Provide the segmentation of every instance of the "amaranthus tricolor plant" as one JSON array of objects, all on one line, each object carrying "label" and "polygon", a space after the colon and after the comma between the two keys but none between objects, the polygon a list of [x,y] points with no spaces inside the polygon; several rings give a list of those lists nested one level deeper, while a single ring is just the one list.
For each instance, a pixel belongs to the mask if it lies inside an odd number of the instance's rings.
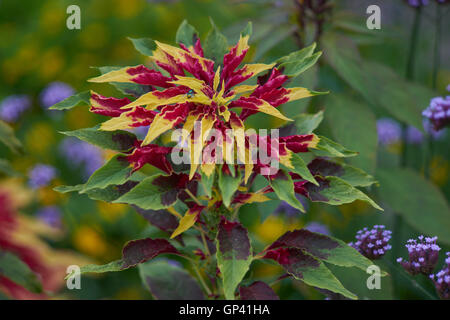
[{"label": "amaranthus tricolor plant", "polygon": [[[373,177],[339,159],[358,155],[339,144],[313,132],[320,123],[321,116],[304,114],[295,119],[296,128],[303,128],[297,135],[280,136],[277,129],[270,133],[247,129],[247,119],[257,113],[291,122],[279,109],[285,103],[322,94],[305,88],[289,87],[291,81],[316,63],[320,56],[313,45],[292,53],[269,64],[245,63],[252,28],[250,24],[242,31],[238,42],[229,49],[227,40],[215,26],[202,43],[195,28],[184,21],[179,28],[176,37],[178,47],[148,39],[131,39],[137,50],[149,57],[151,65],[120,68],[102,67],[100,76],[93,78],[91,82],[112,84],[127,97],[106,97],[92,91],[79,93],[55,105],[50,109],[69,109],[81,103],[89,105],[91,112],[110,117],[99,126],[63,133],[118,153],[94,173],[84,185],[57,187],[60,192],[76,191],[97,200],[131,205],[147,220],[162,231],[164,237],[133,240],[124,245],[122,259],[103,265],[89,265],[82,267],[81,272],[115,272],[138,266],[143,281],[156,299],[251,298],[278,298],[269,285],[249,276],[253,261],[259,260],[281,265],[288,276],[314,287],[331,291],[349,298],[358,298],[345,288],[329,269],[326,264],[359,268],[365,271],[373,263],[341,240],[303,229],[288,232],[261,251],[252,249],[251,236],[239,220],[239,210],[244,205],[281,199],[300,211],[305,211],[295,194],[300,194],[311,201],[338,205],[362,200],[381,210],[379,206],[356,187],[366,187],[375,183]],[[152,260],[161,255],[174,255],[186,259],[185,270],[179,265],[163,259]],[[144,140],[137,139],[132,129],[149,126]],[[168,145],[161,136],[170,132],[173,139]]]}]

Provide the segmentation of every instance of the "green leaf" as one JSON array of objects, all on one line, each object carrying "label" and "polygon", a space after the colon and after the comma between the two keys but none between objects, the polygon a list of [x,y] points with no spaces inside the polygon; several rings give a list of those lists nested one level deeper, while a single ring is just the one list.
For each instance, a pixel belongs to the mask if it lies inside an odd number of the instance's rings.
[{"label": "green leaf", "polygon": [[40,281],[35,273],[29,268],[27,264],[20,260],[17,256],[5,251],[0,251],[0,275],[23,287],[29,291],[35,293],[42,293],[42,286]]},{"label": "green leaf", "polygon": [[207,58],[214,60],[217,64],[222,64],[224,54],[228,52],[228,42],[226,37],[219,31],[217,27],[214,23],[212,19],[211,20],[212,29],[209,32],[205,40],[204,49],[204,53]]},{"label": "green leaf", "polygon": [[204,295],[200,287],[194,278],[186,271],[180,267],[171,264],[164,260],[157,260],[138,265],[140,277],[145,286],[151,293],[154,298],[160,300],[204,300]]},{"label": "green leaf", "polygon": [[249,21],[246,26],[241,32],[242,33],[240,33],[242,37],[249,36],[250,38],[253,32],[253,28],[252,23],[253,22]]},{"label": "green leaf", "polygon": [[180,25],[176,33],[176,43],[183,43],[186,47],[190,48],[188,47],[194,46],[198,38],[198,33],[197,31],[192,25],[188,24],[187,20],[184,20]]},{"label": "green leaf", "polygon": [[59,103],[55,104],[48,109],[53,110],[63,110],[70,109],[77,106],[81,104],[88,105],[90,105],[90,95],[91,97],[90,91],[86,91],[82,92],[67,98]]},{"label": "green leaf", "polygon": [[323,177],[328,176],[335,176],[340,178],[355,187],[357,186],[366,187],[371,185],[377,182],[374,177],[368,174],[362,170],[346,164],[342,162],[336,162],[324,159],[325,158],[316,158],[308,164],[308,168],[313,175],[318,175]]},{"label": "green leaf", "polygon": [[293,181],[290,176],[283,171],[284,170],[279,170],[276,176],[269,176],[269,181],[270,185],[280,200],[282,200],[286,202],[293,207],[301,211],[302,212],[306,212],[303,206],[297,198],[296,198],[294,190],[294,185]]},{"label": "green leaf", "polygon": [[433,94],[424,90],[413,90],[412,87],[416,88],[421,86],[406,81],[387,66],[371,61],[363,61],[360,56],[357,48],[353,42],[348,38],[344,38],[331,32],[323,43],[325,46],[325,57],[335,71],[372,106],[383,109],[399,120],[418,128],[422,128],[422,120],[421,111],[428,102],[425,97],[432,98]]},{"label": "green leaf", "polygon": [[368,203],[378,210],[384,210],[379,206],[370,198],[365,194],[359,190],[355,188],[347,182],[337,177],[333,176],[328,176],[324,179],[318,178],[316,177],[320,185],[319,187],[311,184],[307,186],[307,188],[310,200],[317,202],[323,202],[332,205],[340,205],[353,202],[357,200],[360,200]]},{"label": "green leaf", "polygon": [[79,185],[69,186],[65,186],[65,185],[54,187],[53,190],[57,192],[62,193],[78,192],[84,189],[84,184],[77,184]]},{"label": "green leaf", "polygon": [[121,130],[111,131],[105,131],[99,130],[99,125],[92,128],[85,128],[72,131],[60,132],[65,135],[75,137],[79,139],[102,148],[124,152],[129,150],[133,147],[134,143],[137,139],[135,135],[129,132]]},{"label": "green leaf", "polygon": [[296,61],[300,61],[312,56],[316,48],[317,44],[313,42],[313,44],[300,50],[294,52],[277,60],[277,64],[290,63]]},{"label": "green leaf", "polygon": [[294,168],[286,168],[290,171],[299,174],[303,179],[308,181],[316,185],[319,185],[315,178],[314,177],[311,173],[303,159],[302,159],[300,155],[293,153],[292,152],[290,161]]},{"label": "green leaf", "polygon": [[148,56],[152,56],[153,52],[156,48],[156,44],[155,44],[154,40],[153,40],[149,38],[128,38],[133,44],[136,50],[142,54]]},{"label": "green leaf", "polygon": [[132,168],[124,155],[118,154],[112,158],[103,166],[94,172],[86,183],[83,190],[79,193],[85,193],[89,190],[94,189],[103,189],[111,185],[119,185],[123,184],[127,181],[131,174]]},{"label": "green leaf", "polygon": [[223,218],[218,226],[217,241],[217,249],[216,254],[218,267],[222,275],[224,293],[227,300],[234,300],[235,296],[235,290],[244,277],[249,268],[253,258],[251,250],[251,246],[247,231],[240,223],[227,221]]},{"label": "green leaf", "polygon": [[6,123],[5,122],[0,120],[0,142],[7,146],[11,151],[17,154],[22,153],[23,151],[21,142],[15,137],[13,129]]},{"label": "green leaf", "polygon": [[380,193],[381,199],[389,205],[395,212],[399,214],[412,226],[428,236],[437,236],[439,240],[450,245],[450,212],[448,204],[445,197],[437,187],[412,170],[395,168],[396,169],[378,169],[377,176],[380,182]]},{"label": "green leaf", "polygon": [[327,138],[322,136],[318,136],[320,139],[315,149],[310,149],[314,154],[318,156],[331,157],[352,157],[358,155],[358,153],[347,149],[341,145]]},{"label": "green leaf", "polygon": [[153,175],[155,176],[148,177],[143,180],[135,187],[130,191],[114,201],[114,203],[123,203],[132,204],[146,210],[150,209],[154,210],[158,210],[167,208],[175,203],[180,190],[176,188],[177,177],[168,177],[161,175]]},{"label": "green leaf", "polygon": [[211,197],[212,193],[212,189],[214,184],[215,178],[215,169],[209,177],[205,174],[206,173],[201,172],[201,182],[204,187],[205,192],[208,197]]},{"label": "green leaf", "polygon": [[356,267],[364,271],[366,271],[369,266],[373,264],[373,262],[362,255],[356,250],[340,240],[323,234],[315,233],[305,229],[288,231],[277,240],[266,250],[268,251],[283,247],[288,247],[300,249],[315,257],[325,262],[344,267]]},{"label": "green leaf", "polygon": [[284,74],[290,77],[296,77],[298,76],[316,64],[316,63],[321,56],[323,52],[317,52],[311,56],[306,58],[302,60],[298,60],[286,62],[280,65],[279,69],[283,69],[283,74]]},{"label": "green leaf", "polygon": [[310,68],[315,65],[318,60],[322,54],[321,52],[313,53],[316,47],[316,43],[313,43],[312,45],[301,50],[292,53],[288,55],[277,60],[278,68],[283,70],[283,74],[284,74],[290,77],[296,77]]},{"label": "green leaf", "polygon": [[[242,181],[241,171],[237,169],[237,173],[234,177],[230,174],[226,173],[225,174],[221,168],[219,169],[218,186],[222,196],[223,202],[226,207],[229,207],[232,198]],[[230,169],[234,171],[234,168]]]},{"label": "green leaf", "polygon": [[263,258],[275,260],[291,275],[296,279],[302,281],[308,285],[318,288],[329,290],[343,295],[351,299],[358,299],[354,294],[347,290],[325,265],[322,261],[318,259],[298,248],[289,247],[287,248],[281,248],[267,252]]},{"label": "green leaf", "polygon": [[363,103],[359,103],[344,96],[333,95],[327,104],[330,106],[327,110],[328,117],[331,130],[335,138],[350,148],[359,152],[359,156],[349,160],[350,163],[371,173],[375,172],[376,165],[377,143],[378,140],[376,126],[376,119],[374,113]]},{"label": "green leaf", "polygon": [[310,134],[319,126],[322,121],[324,117],[324,112],[322,111],[317,112],[319,113],[313,114],[309,114],[303,113],[296,117],[295,118],[295,124],[300,134]]}]

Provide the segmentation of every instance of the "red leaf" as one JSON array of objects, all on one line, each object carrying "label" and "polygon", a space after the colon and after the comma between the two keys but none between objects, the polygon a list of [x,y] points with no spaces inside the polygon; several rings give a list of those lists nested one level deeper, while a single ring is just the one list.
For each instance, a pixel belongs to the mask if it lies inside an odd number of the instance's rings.
[{"label": "red leaf", "polygon": [[146,239],[134,240],[127,243],[123,249],[122,255],[123,263],[120,269],[125,269],[131,267],[133,267],[139,264],[154,258],[161,254],[166,253],[172,253],[177,254],[179,253],[176,248],[171,245],[167,240],[163,239],[152,239],[148,238]]},{"label": "red leaf", "polygon": [[241,300],[279,300],[279,298],[270,286],[265,283],[261,281],[257,281],[248,286],[249,287],[242,286],[239,288],[240,296]]}]

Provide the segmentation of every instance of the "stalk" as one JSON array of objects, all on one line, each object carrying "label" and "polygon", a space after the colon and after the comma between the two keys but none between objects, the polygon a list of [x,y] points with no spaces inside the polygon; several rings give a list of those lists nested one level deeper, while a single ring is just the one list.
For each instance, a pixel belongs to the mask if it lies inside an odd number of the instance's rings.
[{"label": "stalk", "polygon": [[[415,9],[415,14],[411,33],[406,72],[406,80],[414,80],[416,53],[418,42],[422,13],[422,9],[420,6]],[[394,260],[393,264],[395,265],[396,259],[399,255],[399,251],[401,247],[401,234],[402,218],[399,213],[394,213],[393,234],[393,252]],[[407,168],[407,126],[404,122],[402,125],[402,151],[400,161],[401,168]],[[398,283],[397,271],[393,268],[392,273],[394,283]],[[396,284],[394,286],[394,292],[396,296],[399,294]]]},{"label": "stalk", "polygon": [[[434,50],[433,62],[432,83],[432,87],[435,91],[437,88],[437,82],[438,72],[440,65],[440,46],[442,30],[442,22],[441,24],[442,17],[441,8],[439,4],[435,4],[436,8],[435,19],[435,27]],[[430,167],[434,152],[433,138],[431,133],[426,132],[426,137],[428,150],[428,155],[426,159],[424,171],[426,179],[430,177]]]}]

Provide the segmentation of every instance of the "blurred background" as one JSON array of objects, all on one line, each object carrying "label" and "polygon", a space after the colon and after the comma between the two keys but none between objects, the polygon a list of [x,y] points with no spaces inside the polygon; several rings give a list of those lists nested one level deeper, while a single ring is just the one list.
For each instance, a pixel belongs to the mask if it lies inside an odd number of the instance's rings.
[{"label": "blurred background", "polygon": [[[399,221],[393,211],[399,204],[383,195],[383,186],[368,191],[387,209],[382,215],[362,202],[337,207],[307,203],[308,211],[305,215],[277,201],[264,206],[246,205],[240,214],[241,220],[253,232],[255,247],[262,248],[288,230],[305,226],[350,242],[361,227],[383,224],[396,232],[395,241],[400,244],[420,234],[434,235],[440,232],[447,235],[440,243],[443,252],[449,251],[448,200],[450,193],[449,134],[445,129],[435,132],[420,113],[430,105],[430,98],[449,95],[446,88],[450,83],[450,31],[449,6],[437,7],[434,2],[423,9],[412,73],[407,67],[415,10],[403,1],[350,0],[328,1],[331,5],[320,12],[298,11],[299,2],[288,0],[146,0],[56,0],[30,1],[0,0],[0,118],[10,125],[24,149],[16,153],[0,144],[0,164],[0,210],[22,217],[19,223],[27,223],[28,232],[37,237],[25,243],[31,248],[38,246],[42,253],[41,269],[50,274],[57,261],[72,261],[105,263],[120,257],[123,244],[128,240],[151,235],[158,231],[128,206],[95,201],[77,194],[60,194],[52,190],[56,185],[73,185],[81,183],[113,155],[58,132],[93,126],[103,120],[83,106],[64,112],[47,110],[50,106],[77,92],[91,89],[103,95],[121,97],[121,93],[109,86],[87,83],[87,79],[100,74],[96,67],[116,65],[130,66],[148,62],[138,53],[128,39],[146,37],[173,44],[177,27],[186,18],[204,37],[211,27],[210,17],[228,38],[230,46],[235,43],[243,26],[253,21],[253,35],[250,41],[251,50],[246,60],[270,62],[316,41],[324,54],[318,65],[302,75],[296,84],[320,91],[331,91],[331,95],[285,105],[282,112],[293,117],[302,112],[325,111],[325,119],[318,132],[360,153],[351,163],[378,177],[378,172],[391,172],[406,158],[408,167],[421,177],[428,177],[427,185],[413,186],[410,194],[399,196],[401,201],[421,197],[415,213]],[[151,299],[150,295],[141,284],[137,270],[94,276],[83,276],[82,290],[67,290],[64,283],[65,268],[60,267],[57,279],[48,275],[48,290],[56,292],[38,297],[85,299]],[[421,290],[417,290],[408,278],[397,277],[394,288],[391,277],[383,280],[383,290],[371,292],[364,288],[356,288],[352,276],[344,273],[350,290],[360,291],[369,298],[430,298]],[[274,287],[282,299],[324,299],[320,292],[293,281],[280,281]],[[81,30],[69,30],[66,26],[67,6],[77,4],[81,10]],[[366,8],[374,3],[381,7],[381,30],[368,30]],[[273,279],[281,272],[275,267],[256,264],[252,270],[254,278]],[[284,123],[266,116],[255,116],[248,121],[255,128],[281,127]],[[405,247],[398,246],[379,263],[391,271],[390,262],[407,254]],[[434,218],[445,222],[442,227],[420,228]],[[432,282],[419,278],[422,287],[433,294]],[[440,17],[442,25],[439,41],[435,36],[436,20]],[[436,201],[428,192],[439,195],[439,206],[429,209]],[[18,290],[15,297],[28,297],[28,293]],[[1,294],[2,298],[11,297],[11,291]],[[436,49],[440,58],[436,67]],[[408,135],[402,137],[402,127]]]}]

